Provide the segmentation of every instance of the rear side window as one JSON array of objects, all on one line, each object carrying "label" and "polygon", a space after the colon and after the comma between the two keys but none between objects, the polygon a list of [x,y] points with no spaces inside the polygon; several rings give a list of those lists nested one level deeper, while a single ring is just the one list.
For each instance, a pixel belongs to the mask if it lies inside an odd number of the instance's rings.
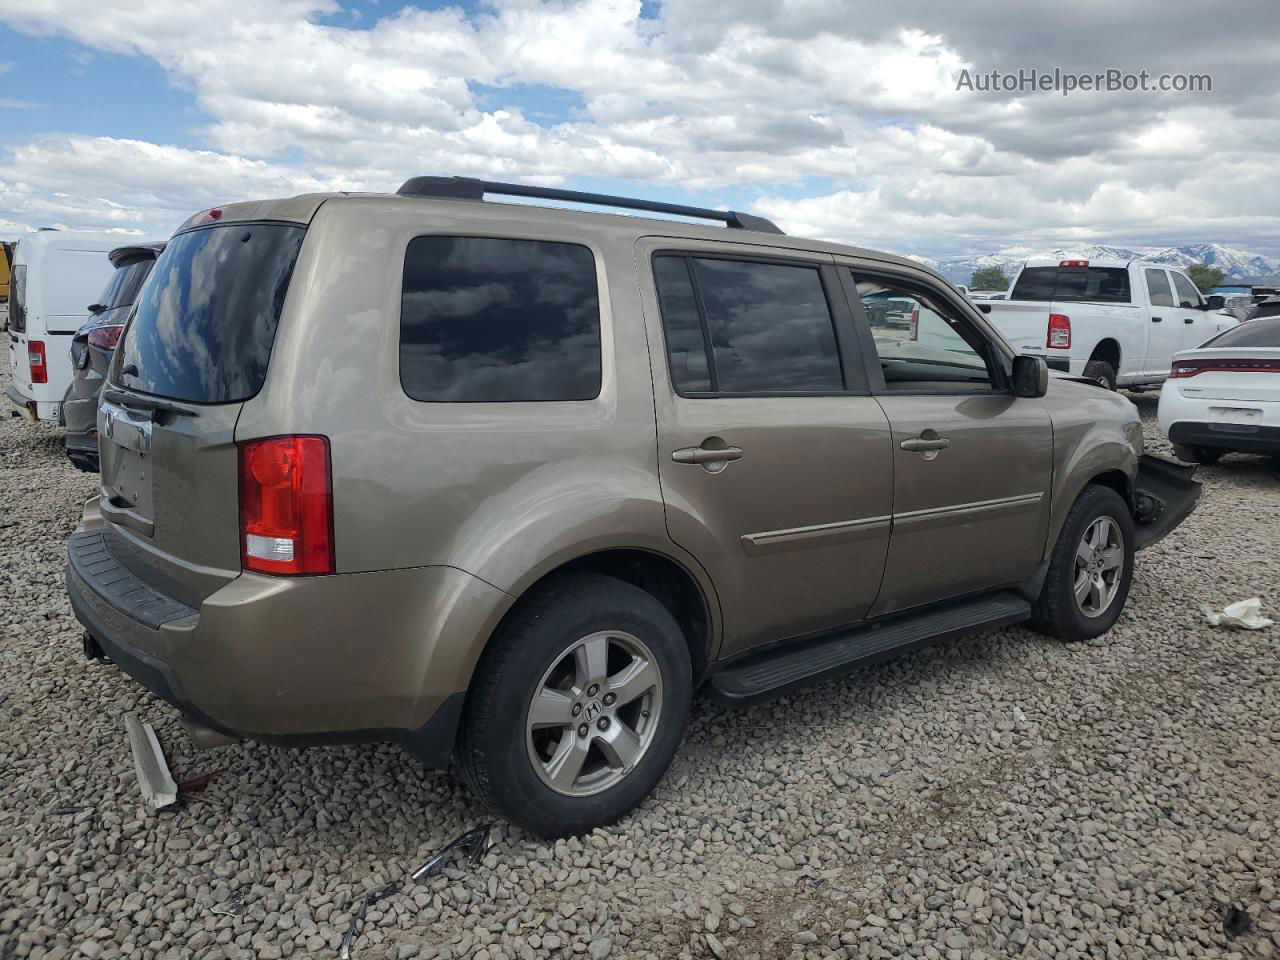
[{"label": "rear side window", "polygon": [[770,394],[842,392],[845,388],[833,323],[819,269],[815,266],[665,255],[653,259],[673,384],[681,393]]},{"label": "rear side window", "polygon": [[407,247],[403,278],[399,353],[401,382],[406,394],[415,400],[436,402],[549,401],[589,400],[598,396],[601,382],[600,312],[595,257],[587,247],[572,243],[475,237],[425,236],[412,239]]},{"label": "rear side window", "polygon": [[235,223],[197,229],[173,238],[154,265],[152,282],[145,287],[116,352],[116,382],[139,391],[177,400],[211,404],[242,401],[254,396],[263,385],[287,289],[305,233],[304,227],[274,223]]},{"label": "rear side window", "polygon": [[1174,302],[1166,271],[1157,269],[1148,269],[1144,271],[1151,305],[1173,307]]},{"label": "rear side window", "polygon": [[1037,267],[1025,269],[1020,273],[1008,300],[1047,300],[1071,302],[1131,303],[1131,294],[1128,270],[1123,268],[1078,267]]}]

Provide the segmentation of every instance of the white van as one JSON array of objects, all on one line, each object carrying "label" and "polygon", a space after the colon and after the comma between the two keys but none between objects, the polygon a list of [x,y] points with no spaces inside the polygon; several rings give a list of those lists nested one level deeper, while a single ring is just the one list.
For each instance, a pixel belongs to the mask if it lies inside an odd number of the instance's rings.
[{"label": "white van", "polygon": [[14,252],[11,277],[8,328],[12,383],[6,390],[6,396],[27,418],[58,421],[62,400],[74,375],[69,351],[74,336],[115,270],[106,254],[123,243],[123,236],[46,229],[21,237]]}]

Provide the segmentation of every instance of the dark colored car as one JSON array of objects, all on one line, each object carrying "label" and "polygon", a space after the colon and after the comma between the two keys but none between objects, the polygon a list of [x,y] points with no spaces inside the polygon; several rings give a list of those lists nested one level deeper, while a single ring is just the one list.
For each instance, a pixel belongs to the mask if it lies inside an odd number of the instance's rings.
[{"label": "dark colored car", "polygon": [[99,468],[97,410],[101,388],[116,345],[135,300],[165,244],[161,242],[149,242],[117,248],[108,254],[115,270],[98,303],[89,306],[92,316],[77,332],[71,347],[74,376],[63,402],[66,454],[74,465],[87,472],[97,472]]}]

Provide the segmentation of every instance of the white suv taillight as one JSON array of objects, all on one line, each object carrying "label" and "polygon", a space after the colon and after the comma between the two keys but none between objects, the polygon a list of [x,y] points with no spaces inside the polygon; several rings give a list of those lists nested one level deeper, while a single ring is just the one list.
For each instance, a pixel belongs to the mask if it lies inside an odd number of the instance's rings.
[{"label": "white suv taillight", "polygon": [[45,345],[43,341],[35,340],[29,340],[27,345],[28,351],[28,361],[31,384],[48,384],[48,371],[46,359]]},{"label": "white suv taillight", "polygon": [[1069,349],[1071,345],[1071,324],[1068,316],[1059,314],[1051,314],[1048,319],[1046,343],[1047,348],[1064,349]]},{"label": "white suv taillight", "polygon": [[334,573],[332,522],[332,488],[329,443],[324,436],[282,436],[239,443],[239,485],[242,564],[245,570],[277,575],[317,575]]}]

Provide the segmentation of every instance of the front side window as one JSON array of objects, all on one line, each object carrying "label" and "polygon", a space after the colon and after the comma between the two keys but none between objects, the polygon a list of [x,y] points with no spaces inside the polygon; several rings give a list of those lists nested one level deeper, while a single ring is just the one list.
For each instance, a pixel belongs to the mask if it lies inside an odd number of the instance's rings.
[{"label": "front side window", "polygon": [[796,394],[844,392],[845,386],[833,322],[819,268],[813,266],[663,254],[653,260],[673,382],[680,392],[734,394]]},{"label": "front side window", "polygon": [[406,252],[402,292],[399,357],[401,383],[408,397],[425,402],[548,401],[589,400],[599,395],[601,380],[600,312],[595,257],[587,247],[571,243],[474,237],[426,236],[411,239]]},{"label": "front side window", "polygon": [[985,359],[970,341],[974,337],[942,302],[888,280],[855,276],[858,294],[870,327],[887,390],[943,389],[948,390],[990,390],[992,381]]},{"label": "front side window", "polygon": [[1166,271],[1158,269],[1148,269],[1144,270],[1151,306],[1175,306]]},{"label": "front side window", "polygon": [[1200,295],[1197,289],[1189,279],[1180,273],[1172,272],[1170,274],[1173,281],[1179,305],[1184,308],[1196,308],[1201,301]]}]

